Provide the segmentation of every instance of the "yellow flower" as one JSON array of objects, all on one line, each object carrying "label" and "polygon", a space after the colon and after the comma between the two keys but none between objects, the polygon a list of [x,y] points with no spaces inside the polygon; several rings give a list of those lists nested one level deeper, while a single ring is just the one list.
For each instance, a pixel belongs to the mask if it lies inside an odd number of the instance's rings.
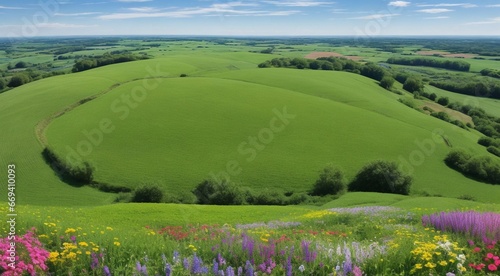
[{"label": "yellow flower", "polygon": [[115,246],[120,246],[120,242],[116,241],[114,243]]},{"label": "yellow flower", "polygon": [[65,233],[68,234],[77,232],[76,231],[76,229],[72,228],[67,228],[69,229],[66,229]]},{"label": "yellow flower", "polygon": [[447,264],[448,263],[444,260],[438,263],[442,266],[446,266]]},{"label": "yellow flower", "polygon": [[38,236],[40,238],[49,238],[47,235],[43,234]]},{"label": "yellow flower", "polygon": [[425,265],[425,267],[432,269],[436,267],[437,265],[435,263],[427,262]]},{"label": "yellow flower", "polygon": [[86,251],[85,253],[86,255],[90,255],[92,253],[90,251]]},{"label": "yellow flower", "polygon": [[423,265],[422,267],[422,264],[416,264],[415,267],[415,269],[422,269]]},{"label": "yellow flower", "polygon": [[99,248],[97,247],[93,247],[92,250],[96,252],[100,251],[99,250]]},{"label": "yellow flower", "polygon": [[55,262],[56,262],[58,257],[59,257],[60,254],[57,252],[50,252],[49,256],[49,260],[54,263]]},{"label": "yellow flower", "polygon": [[191,244],[187,247],[190,249],[194,251],[197,251],[196,247],[193,245]]},{"label": "yellow flower", "polygon": [[114,229],[108,226],[107,228],[106,226],[106,230],[110,231],[114,231],[112,230]]},{"label": "yellow flower", "polygon": [[76,253],[72,252],[68,253],[65,257],[66,259],[75,260],[77,256]]},{"label": "yellow flower", "polygon": [[88,243],[84,242],[80,242],[77,244],[83,247],[87,247],[88,245]]}]

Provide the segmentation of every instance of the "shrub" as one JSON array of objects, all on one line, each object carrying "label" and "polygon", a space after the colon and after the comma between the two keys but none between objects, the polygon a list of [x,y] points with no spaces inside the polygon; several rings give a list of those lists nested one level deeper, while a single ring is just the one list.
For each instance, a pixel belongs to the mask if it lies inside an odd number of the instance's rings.
[{"label": "shrub", "polygon": [[5,89],[6,85],[6,84],[3,78],[0,78],[0,91],[4,89]]},{"label": "shrub", "polygon": [[440,97],[437,102],[439,104],[443,106],[447,106],[449,103],[449,98],[447,97]]},{"label": "shrub", "polygon": [[391,193],[407,195],[409,194],[411,185],[413,180],[411,176],[404,174],[398,167],[397,163],[379,160],[371,163],[363,167],[358,173],[348,187],[350,192],[351,191],[380,192],[381,193]]},{"label": "shrub", "polygon": [[181,79],[183,77],[187,77],[188,75],[183,73],[183,74],[180,75]]},{"label": "shrub", "polygon": [[18,87],[25,84],[30,82],[31,80],[29,76],[25,74],[16,74],[18,75],[14,75],[10,80],[8,84],[9,87]]},{"label": "shrub", "polygon": [[202,204],[229,205],[240,205],[244,203],[244,194],[242,189],[238,186],[226,180],[219,182],[209,179],[210,180],[205,180],[197,185],[197,187],[192,191],[197,199],[197,203]]},{"label": "shrub", "polygon": [[133,202],[148,203],[161,203],[164,195],[163,192],[159,186],[155,185],[143,185],[134,190],[131,201]]},{"label": "shrub", "polygon": [[330,165],[326,166],[320,173],[319,177],[316,181],[311,192],[312,195],[318,196],[322,196],[332,194],[337,194],[342,192],[345,188],[345,181],[343,172],[341,170]]},{"label": "shrub", "polygon": [[380,86],[388,90],[390,90],[392,88],[395,81],[394,78],[393,78],[389,76],[384,76],[380,82]]},{"label": "shrub", "polygon": [[422,81],[419,80],[413,77],[408,77],[404,83],[403,88],[409,92],[412,93],[416,91],[423,91],[424,86],[422,82]]},{"label": "shrub", "polygon": [[487,148],[487,151],[497,156],[498,157],[500,157],[500,149],[496,147],[492,146],[491,146]]},{"label": "shrub", "polygon": [[500,164],[491,158],[487,156],[474,156],[474,157],[462,150],[455,150],[450,152],[445,159],[445,163],[450,167],[462,173],[468,177],[484,182],[494,184],[500,184]]},{"label": "shrub", "polygon": [[77,166],[71,166],[66,163],[59,158],[52,150],[48,148],[44,148],[42,152],[42,156],[47,164],[51,167],[61,180],[73,185],[90,184],[93,182],[93,168],[88,162],[84,162]]}]

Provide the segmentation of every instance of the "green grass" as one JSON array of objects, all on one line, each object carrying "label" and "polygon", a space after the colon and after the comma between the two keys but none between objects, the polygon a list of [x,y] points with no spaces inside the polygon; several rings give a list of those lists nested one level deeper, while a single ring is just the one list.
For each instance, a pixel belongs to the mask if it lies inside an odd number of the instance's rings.
[{"label": "green grass", "polygon": [[[441,137],[432,134],[437,131],[446,136],[454,147],[462,147],[479,154],[485,150],[476,144],[479,136],[408,108],[395,100],[398,96],[382,89],[372,80],[357,75],[341,72],[323,72],[277,69],[230,70],[223,73],[210,73],[217,70],[208,69],[197,75],[210,74],[206,77],[178,78],[164,79],[159,87],[148,92],[147,98],[128,113],[114,112],[110,108],[123,94],[130,93],[141,81],[128,83],[93,101],[80,107],[57,119],[50,126],[47,133],[50,144],[61,156],[68,157],[67,145],[75,149],[80,142],[87,139],[81,131],[94,129],[104,117],[110,119],[114,127],[113,132],[104,136],[102,144],[92,148],[92,152],[84,158],[96,168],[95,180],[133,188],[142,183],[157,183],[164,187],[167,193],[188,193],[202,180],[226,170],[228,162],[236,161],[241,172],[230,175],[232,180],[254,189],[268,189],[307,191],[316,179],[319,170],[328,163],[333,163],[345,169],[349,179],[367,162],[381,158],[400,162],[415,178],[414,190],[454,197],[469,193],[479,200],[493,202],[498,199],[489,192],[499,188],[470,180],[445,166],[443,160],[449,150]],[[283,131],[274,135],[273,140],[253,157],[247,144],[240,146],[268,126],[275,115],[273,109],[281,110],[286,106],[289,113],[297,115]],[[417,146],[424,141],[429,144],[429,153]]]},{"label": "green grass", "polygon": [[[45,205],[54,202],[63,205],[99,205],[111,202],[115,195],[101,193],[91,189],[71,187],[59,180],[40,157],[42,147],[35,137],[34,127],[41,121],[86,97],[97,94],[115,86],[110,92],[56,119],[47,130],[49,142],[61,156],[66,157],[68,145],[74,148],[86,137],[81,132],[97,127],[102,119],[110,119],[114,128],[113,132],[105,135],[102,144],[93,147],[92,153],[84,158],[96,167],[96,180],[120,186],[134,187],[145,182],[154,182],[163,186],[168,193],[188,193],[201,181],[226,169],[228,162],[237,161],[242,171],[232,176],[232,180],[255,189],[271,189],[305,191],[314,183],[319,171],[328,163],[333,163],[343,168],[350,179],[367,162],[377,159],[395,160],[414,176],[414,192],[453,197],[469,194],[481,201],[496,202],[498,187],[472,181],[445,166],[443,160],[450,149],[440,137],[434,137],[433,132],[437,130],[450,141],[452,146],[463,148],[477,154],[485,154],[485,149],[477,145],[478,133],[466,131],[411,109],[398,102],[398,95],[385,91],[373,80],[349,73],[305,70],[273,69],[257,69],[255,65],[273,56],[248,52],[252,47],[235,45],[225,46],[195,43],[185,46],[180,43],[162,49],[173,48],[172,52],[153,50],[160,56],[166,53],[165,57],[104,67],[81,73],[50,78],[29,84],[0,95],[1,120],[7,129],[13,130],[3,135],[1,167],[13,162],[18,166],[19,181],[29,185],[18,185],[19,202]],[[252,159],[249,150],[242,155],[237,148],[268,125],[275,115],[274,109],[282,110],[286,106],[289,113],[297,115],[283,131],[275,134],[271,142]],[[121,120],[126,104],[122,102],[112,108],[113,103],[143,84],[143,78],[158,78],[160,85],[148,92],[146,99],[134,108],[129,108],[130,115]],[[425,152],[416,144],[434,140],[431,152]],[[411,165],[410,160],[423,154],[425,158]],[[188,74],[189,78],[177,78],[181,73]],[[223,52],[232,47],[240,52]],[[311,49],[328,46],[312,45]],[[209,47],[197,49],[197,44]],[[219,49],[209,55],[211,48]],[[75,192],[82,196],[75,199]]]},{"label": "green grass", "polygon": [[451,102],[457,102],[463,105],[470,105],[484,109],[488,114],[498,117],[500,117],[500,100],[487,98],[475,97],[470,96],[451,92],[428,85],[424,88],[427,93],[434,93],[440,97],[448,97]]}]

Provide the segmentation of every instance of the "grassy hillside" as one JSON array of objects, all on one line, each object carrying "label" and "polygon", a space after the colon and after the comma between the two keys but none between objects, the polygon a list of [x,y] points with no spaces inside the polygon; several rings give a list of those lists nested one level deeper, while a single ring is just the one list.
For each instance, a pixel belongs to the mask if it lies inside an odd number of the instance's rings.
[{"label": "grassy hillside", "polygon": [[[329,162],[343,167],[350,178],[367,162],[380,158],[397,161],[415,177],[414,191],[453,197],[469,194],[483,201],[497,201],[491,191],[497,191],[498,187],[475,182],[446,167],[443,160],[451,147],[461,147],[480,154],[484,149],[476,144],[478,136],[411,109],[396,101],[397,96],[382,89],[372,80],[357,75],[341,72],[324,72],[278,69],[250,69],[246,70],[230,70],[223,73],[211,73],[204,77],[172,78],[164,79],[158,87],[147,91],[144,98],[127,108],[121,97],[130,94],[142,84],[141,80],[128,83],[56,119],[48,128],[47,135],[50,144],[60,156],[68,157],[72,149],[77,150],[82,141],[93,142],[85,135],[97,127],[103,119],[109,119],[111,132],[102,136],[102,143],[92,146],[82,157],[96,168],[96,180],[116,185],[131,187],[144,183],[159,183],[171,194],[188,193],[201,181],[214,175],[229,174],[232,180],[255,189],[268,189],[307,191],[316,179],[319,170]],[[286,110],[292,117],[285,127],[278,122],[279,132],[266,132],[277,111]],[[264,140],[253,146],[251,137],[258,137],[260,132]]]}]

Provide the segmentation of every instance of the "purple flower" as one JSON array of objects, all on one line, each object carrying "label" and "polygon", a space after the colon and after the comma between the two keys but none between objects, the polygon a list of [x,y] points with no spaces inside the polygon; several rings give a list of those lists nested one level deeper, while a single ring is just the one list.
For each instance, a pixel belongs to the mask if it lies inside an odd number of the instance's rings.
[{"label": "purple flower", "polygon": [[243,274],[243,269],[240,265],[240,267],[238,267],[237,274],[238,276],[242,276]]},{"label": "purple flower", "polygon": [[103,269],[104,275],[107,276],[111,276],[110,269],[109,270],[108,266],[104,266]]},{"label": "purple flower", "polygon": [[174,251],[173,254],[173,263],[176,264],[180,262],[180,258],[179,253],[178,251]]},{"label": "purple flower", "polygon": [[94,270],[99,266],[99,260],[97,256],[98,255],[93,252],[91,254],[92,263],[91,261],[91,269]]},{"label": "purple flower", "polygon": [[166,263],[165,268],[165,274],[166,276],[170,276],[172,271],[171,266],[169,263]]},{"label": "purple flower", "polygon": [[235,276],[234,269],[230,266],[226,268],[226,275],[229,276]]},{"label": "purple flower", "polygon": [[352,272],[354,275],[355,276],[362,276],[362,271],[358,266],[354,266],[354,268]]},{"label": "purple flower", "polygon": [[217,257],[219,265],[222,266],[226,264],[226,261],[225,260],[219,252]]},{"label": "purple flower", "polygon": [[148,274],[147,270],[146,265],[140,265],[142,264],[138,261],[136,264],[136,268],[140,275],[147,276]]},{"label": "purple flower", "polygon": [[349,248],[347,247],[344,248],[345,262],[343,263],[343,267],[344,275],[349,275],[347,274],[353,271],[351,256],[351,253]]},{"label": "purple flower", "polygon": [[251,263],[252,262],[253,264],[253,255],[255,244],[254,240],[249,236],[245,233],[243,234],[242,235],[242,250],[247,253],[247,255]]},{"label": "purple flower", "polygon": [[253,267],[251,263],[249,262],[251,261],[246,261],[245,269],[246,271],[246,276],[254,276],[253,269]]},{"label": "purple flower", "polygon": [[290,252],[290,253],[287,259],[286,270],[286,276],[290,276],[294,275],[292,273],[293,268],[292,265],[292,258],[294,250],[294,246],[292,246]]},{"label": "purple flower", "polygon": [[201,258],[198,257],[195,252],[193,259],[191,268],[191,272],[195,274],[202,273],[202,266],[203,262],[202,262]]},{"label": "purple flower", "polygon": [[184,258],[183,262],[183,266],[185,270],[189,270],[189,264],[190,266],[189,261],[187,258]]},{"label": "purple flower", "polygon": [[76,237],[75,236],[71,236],[70,239],[75,245],[76,243]]},{"label": "purple flower", "polygon": [[213,261],[213,272],[216,276],[218,273],[219,269],[219,265],[217,261],[216,260],[215,258]]},{"label": "purple flower", "polygon": [[315,258],[316,260],[317,253],[313,251],[310,250],[309,245],[310,247],[310,242],[304,240],[304,241],[301,242],[301,246],[303,253],[304,257],[303,258],[306,263],[309,263],[314,262]]}]

